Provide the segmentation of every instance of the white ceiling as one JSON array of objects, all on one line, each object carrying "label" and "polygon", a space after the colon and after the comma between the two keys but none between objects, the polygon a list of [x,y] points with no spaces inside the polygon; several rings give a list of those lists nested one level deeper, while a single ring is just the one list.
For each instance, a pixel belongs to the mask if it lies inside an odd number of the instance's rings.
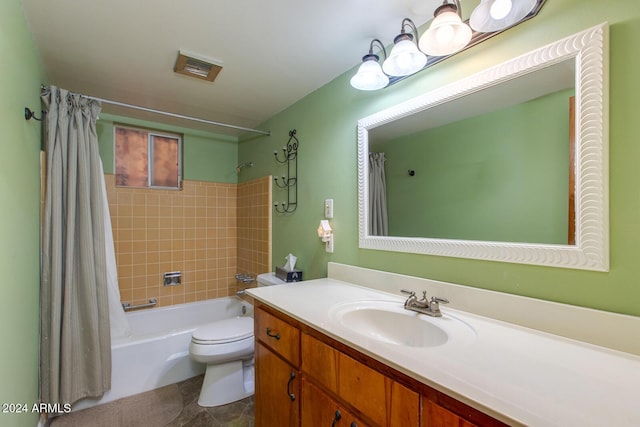
[{"label": "white ceiling", "polygon": [[[257,0],[90,0],[23,0],[24,11],[49,79],[49,84],[96,97],[240,126],[253,128],[343,73],[358,65],[362,56],[367,53],[371,39],[378,37],[388,46],[399,32],[402,18],[409,17],[419,26],[429,20],[441,0],[273,0],[269,1]],[[214,83],[174,73],[173,68],[179,49],[223,62],[223,69]],[[159,117],[104,104],[103,112],[159,121]],[[166,122],[233,135],[238,133],[222,127],[163,119]]]}]

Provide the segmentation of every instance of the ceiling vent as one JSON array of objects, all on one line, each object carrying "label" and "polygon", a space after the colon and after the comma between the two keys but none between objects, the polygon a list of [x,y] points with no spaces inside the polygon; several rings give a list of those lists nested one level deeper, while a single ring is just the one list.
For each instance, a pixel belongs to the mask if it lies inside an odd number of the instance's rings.
[{"label": "ceiling vent", "polygon": [[208,59],[189,53],[188,54],[180,50],[174,67],[174,72],[186,75],[209,81],[214,81],[214,80],[222,69],[222,62]]}]

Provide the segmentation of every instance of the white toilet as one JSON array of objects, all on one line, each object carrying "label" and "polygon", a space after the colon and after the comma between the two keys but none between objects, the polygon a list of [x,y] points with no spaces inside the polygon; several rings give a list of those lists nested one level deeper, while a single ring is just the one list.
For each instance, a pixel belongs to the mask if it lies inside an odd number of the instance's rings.
[{"label": "white toilet", "polygon": [[[254,331],[253,318],[248,316],[239,316],[233,318],[225,319],[207,324],[198,328],[193,332],[189,350],[192,360],[203,363],[207,365],[204,379],[198,402],[199,406],[208,407],[224,405],[244,398],[254,394]],[[272,273],[264,273],[257,276],[258,287],[284,283]]]}]

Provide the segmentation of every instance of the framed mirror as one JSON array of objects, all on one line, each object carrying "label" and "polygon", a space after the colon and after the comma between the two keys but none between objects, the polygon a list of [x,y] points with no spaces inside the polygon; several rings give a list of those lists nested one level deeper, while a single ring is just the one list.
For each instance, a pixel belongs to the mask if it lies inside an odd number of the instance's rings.
[{"label": "framed mirror", "polygon": [[608,168],[608,25],[604,23],[374,114],[358,121],[358,165],[359,247],[363,248],[602,271],[609,270]]}]

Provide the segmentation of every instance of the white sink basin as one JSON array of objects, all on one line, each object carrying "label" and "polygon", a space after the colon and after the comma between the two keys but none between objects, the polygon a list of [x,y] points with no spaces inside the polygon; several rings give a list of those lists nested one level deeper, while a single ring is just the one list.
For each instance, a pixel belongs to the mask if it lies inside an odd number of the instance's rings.
[{"label": "white sink basin", "polygon": [[436,347],[454,343],[468,343],[475,340],[475,332],[468,324],[443,312],[443,317],[433,317],[404,309],[402,302],[390,301],[356,301],[337,304],[330,309],[329,316],[333,323],[343,329],[349,330],[357,334],[372,340],[397,346],[412,347]]}]

